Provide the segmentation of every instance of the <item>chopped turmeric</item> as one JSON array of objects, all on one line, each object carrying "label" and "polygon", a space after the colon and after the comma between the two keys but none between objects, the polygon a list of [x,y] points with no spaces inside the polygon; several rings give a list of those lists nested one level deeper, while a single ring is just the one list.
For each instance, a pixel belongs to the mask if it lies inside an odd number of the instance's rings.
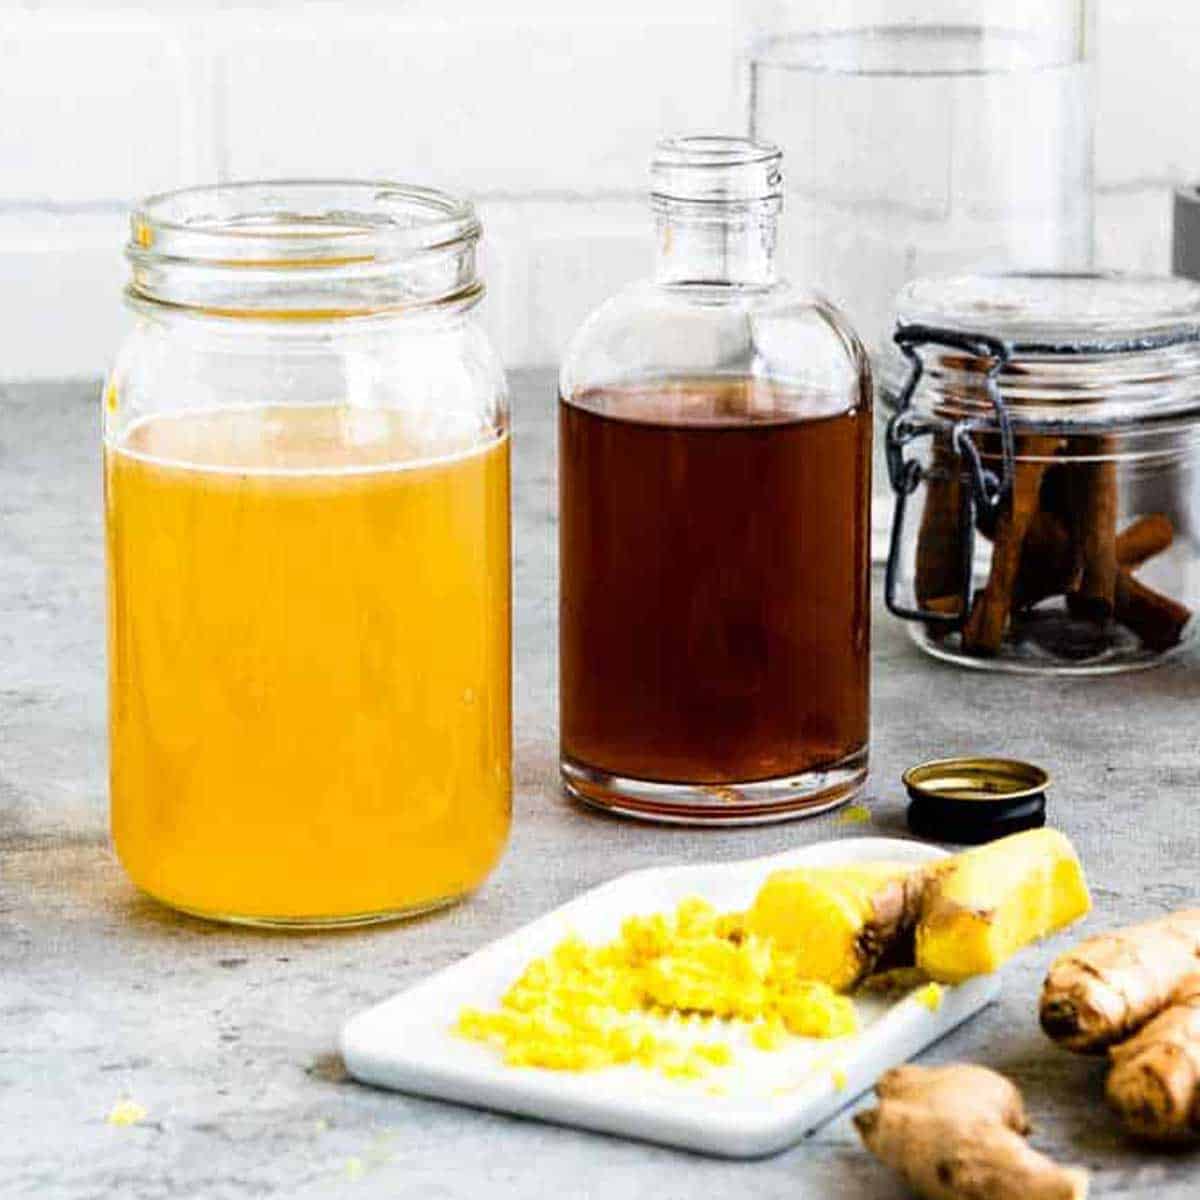
[{"label": "chopped turmeric", "polygon": [[[768,877],[747,912],[719,912],[698,897],[682,901],[675,913],[628,917],[615,940],[597,946],[571,936],[528,965],[492,1012],[464,1009],[454,1029],[461,1037],[495,1046],[509,1065],[577,1071],[633,1063],[676,1077],[696,1077],[730,1061],[733,1050],[720,1029],[708,1040],[676,1036],[674,1030],[699,1019],[739,1022],[750,1045],[767,1052],[785,1045],[789,1037],[838,1038],[857,1032],[857,1018],[847,993],[877,969],[913,963],[914,951],[921,978],[953,982],[996,968],[1021,946],[1086,912],[1089,901],[1079,862],[1065,836],[1039,829],[930,864],[868,862],[778,871]],[[944,997],[940,985],[931,983],[913,993],[919,1002],[936,1012]]]},{"label": "chopped turmeric", "polygon": [[733,937],[735,927],[707,903],[695,898],[683,901],[673,916],[660,914],[626,919],[617,940],[594,946],[575,936],[564,939],[545,957],[533,961],[506,992],[497,1011],[463,1010],[454,1029],[461,1037],[494,1045],[509,1065],[580,1071],[633,1062],[676,1078],[696,1078],[732,1061],[732,1049],[726,1040],[681,1041],[647,1017],[732,1019],[747,1026],[751,1044],[762,1050],[778,1049],[791,1036],[834,1038],[854,1033],[858,1025],[851,1000],[799,975],[795,956],[752,934]]}]

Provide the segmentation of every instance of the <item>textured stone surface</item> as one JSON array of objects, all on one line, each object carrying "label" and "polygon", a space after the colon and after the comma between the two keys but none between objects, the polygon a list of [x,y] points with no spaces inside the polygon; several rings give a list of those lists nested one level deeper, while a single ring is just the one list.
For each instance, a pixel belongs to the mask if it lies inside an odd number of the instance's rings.
[{"label": "textured stone surface", "polygon": [[[332,1049],[342,1019],[596,883],[628,870],[666,862],[750,857],[825,837],[902,831],[899,770],[920,758],[963,751],[1009,752],[1038,760],[1053,770],[1052,817],[1080,846],[1096,890],[1094,929],[1200,899],[1197,735],[1200,665],[1193,657],[1145,674],[1083,683],[965,674],[921,658],[892,620],[876,612],[872,824],[847,826],[828,816],[805,823],[729,832],[649,828],[585,813],[562,800],[555,779],[553,390],[546,374],[516,378],[516,821],[505,861],[477,897],[456,909],[401,926],[318,936],[237,932],[177,916],[140,897],[124,879],[105,842],[100,498],[94,385],[19,387],[0,393],[0,1183],[0,1195],[77,1200],[284,1197],[584,1197],[897,1198],[898,1184],[862,1152],[845,1114],[791,1151],[761,1163],[728,1163],[363,1088],[346,1080]],[[1192,1197],[1200,1183],[1200,1157],[1141,1154],[1117,1137],[1100,1101],[1101,1066],[1051,1049],[1036,1028],[1033,997],[1056,942],[1029,951],[1007,971],[1003,1000],[931,1051],[930,1060],[967,1057],[1009,1072],[1027,1091],[1039,1146],[1095,1169],[1094,1196]],[[125,1095],[149,1110],[144,1124],[113,1129],[104,1116]]]}]

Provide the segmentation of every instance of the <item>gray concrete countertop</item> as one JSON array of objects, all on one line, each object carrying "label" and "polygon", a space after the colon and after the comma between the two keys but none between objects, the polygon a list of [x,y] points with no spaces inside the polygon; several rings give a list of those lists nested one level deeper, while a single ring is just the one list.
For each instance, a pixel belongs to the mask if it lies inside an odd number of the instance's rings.
[{"label": "gray concrete countertop", "polygon": [[[896,1198],[903,1189],[863,1151],[845,1114],[787,1153],[755,1163],[731,1163],[364,1088],[346,1079],[333,1047],[344,1018],[605,879],[649,864],[756,856],[827,837],[903,831],[899,771],[921,758],[967,751],[1013,752],[1053,770],[1052,819],[1077,842],[1095,889],[1094,930],[1200,900],[1199,660],[1187,657],[1152,672],[1090,681],[1037,680],[966,673],[925,660],[878,606],[875,615],[872,823],[839,825],[834,817],[736,832],[653,828],[586,813],[564,801],[556,783],[553,384],[544,372],[515,378],[516,788],[514,837],[501,866],[476,897],[455,909],[403,925],[317,936],[240,932],[175,915],[139,895],[124,878],[106,843],[101,508],[95,385],[81,383],[0,388],[0,1192],[4,1197],[243,1200],[250,1197],[583,1197]],[[1004,999],[932,1050],[929,1060],[969,1058],[1006,1071],[1026,1090],[1040,1147],[1095,1171],[1094,1196],[1194,1197],[1200,1189],[1200,1155],[1144,1154],[1121,1140],[1101,1103],[1102,1066],[1054,1050],[1037,1030],[1034,1008],[1040,976],[1065,939],[1030,950],[1005,973]],[[143,1124],[116,1129],[104,1118],[119,1097],[132,1097],[149,1111]]]}]

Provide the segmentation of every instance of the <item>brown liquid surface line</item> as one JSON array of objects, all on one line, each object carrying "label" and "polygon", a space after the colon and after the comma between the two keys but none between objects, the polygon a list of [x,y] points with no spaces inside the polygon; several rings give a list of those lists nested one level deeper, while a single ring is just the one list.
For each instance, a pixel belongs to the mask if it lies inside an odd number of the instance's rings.
[{"label": "brown liquid surface line", "polygon": [[867,405],[834,415],[809,416],[802,398],[742,379],[671,381],[589,393],[560,404],[560,565],[561,738],[566,760],[633,780],[719,784],[775,779],[831,765],[865,747],[868,735],[870,409]]}]

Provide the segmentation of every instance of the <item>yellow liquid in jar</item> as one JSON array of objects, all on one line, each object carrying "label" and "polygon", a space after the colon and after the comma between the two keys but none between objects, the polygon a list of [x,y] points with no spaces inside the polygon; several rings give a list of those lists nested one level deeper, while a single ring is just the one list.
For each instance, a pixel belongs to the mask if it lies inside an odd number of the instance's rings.
[{"label": "yellow liquid in jar", "polygon": [[386,410],[276,406],[147,418],[106,448],[112,830],[119,857],[136,885],[177,908],[228,919],[313,922],[365,920],[430,907],[470,892],[497,861],[508,833],[511,797],[509,475],[507,436],[472,446],[476,438],[412,436],[400,414]]}]

